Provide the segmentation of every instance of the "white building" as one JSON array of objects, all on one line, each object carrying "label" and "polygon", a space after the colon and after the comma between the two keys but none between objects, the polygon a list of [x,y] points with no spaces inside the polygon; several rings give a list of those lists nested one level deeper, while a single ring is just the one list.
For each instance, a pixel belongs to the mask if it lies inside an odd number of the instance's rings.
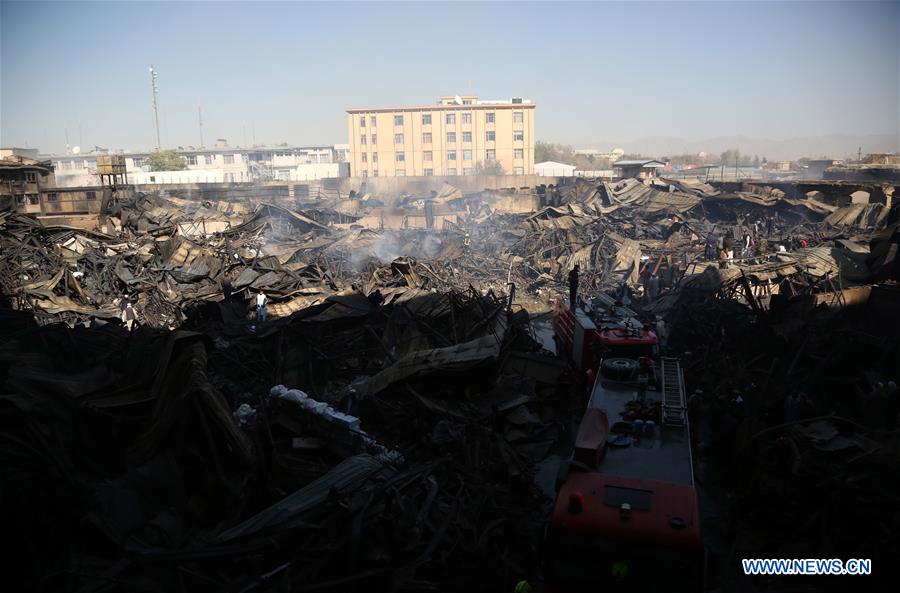
[{"label": "white building", "polygon": [[540,176],[568,177],[573,176],[576,168],[575,166],[551,161],[547,161],[534,164],[534,174]]}]

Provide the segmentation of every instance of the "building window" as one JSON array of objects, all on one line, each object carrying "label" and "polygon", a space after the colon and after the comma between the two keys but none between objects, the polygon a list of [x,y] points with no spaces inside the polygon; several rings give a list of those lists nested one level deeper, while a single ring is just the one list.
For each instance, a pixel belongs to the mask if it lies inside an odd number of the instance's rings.
[{"label": "building window", "polygon": [[403,124],[403,116],[401,115],[395,115],[394,118],[394,125],[397,126],[402,126]]},{"label": "building window", "polygon": [[448,133],[447,134],[447,143],[455,143],[456,141],[456,133],[454,132],[450,132]]},{"label": "building window", "polygon": [[367,142],[367,136],[365,135],[361,135],[360,138],[360,143],[361,145],[365,145]]},{"label": "building window", "polygon": [[377,163],[378,161],[378,156],[377,152],[373,152],[372,155],[372,161],[373,163]]},{"label": "building window", "polygon": [[58,196],[56,192],[49,192],[51,193],[47,193],[47,201],[50,202],[55,202],[58,200]]},{"label": "building window", "polygon": [[365,163],[367,162],[367,155],[366,153],[362,153],[361,158],[362,162]]},{"label": "building window", "polygon": [[36,183],[37,181],[37,176],[35,172],[26,172],[26,181],[29,183]]},{"label": "building window", "polygon": [[524,157],[524,150],[522,149],[514,149],[514,158],[517,159],[523,159]]},{"label": "building window", "polygon": [[377,136],[376,134],[372,134],[371,137],[371,142],[373,145],[377,143]]},{"label": "building window", "polygon": [[394,137],[394,143],[397,144],[403,144],[404,142],[404,135],[402,134],[395,134]]},{"label": "building window", "polygon": [[497,160],[496,159],[496,151],[493,149],[489,149],[485,151],[485,159],[489,161]]},{"label": "building window", "polygon": [[462,151],[463,153],[463,160],[466,161],[471,161],[472,159],[472,150],[467,149]]},{"label": "building window", "polygon": [[432,121],[432,115],[430,114],[422,114],[422,124],[425,125],[431,125]]},{"label": "building window", "polygon": [[366,118],[363,114],[361,117],[360,115],[360,127],[363,128],[365,127],[366,123]]},{"label": "building window", "polygon": [[517,111],[513,113],[513,122],[516,123],[523,123],[523,112],[519,111]]},{"label": "building window", "polygon": [[461,116],[461,123],[464,124],[471,124],[471,120],[472,116],[471,113],[463,113]]},{"label": "building window", "polygon": [[493,131],[487,131],[486,134],[486,141],[491,142],[495,141],[495,132]]},{"label": "building window", "polygon": [[448,168],[447,171],[447,175],[450,176],[454,176],[458,173],[457,172],[456,168]]},{"label": "building window", "polygon": [[368,172],[364,170],[364,171],[361,172],[361,176],[364,178],[368,177]]},{"label": "building window", "polygon": [[[155,183],[156,181],[156,177],[154,176],[150,176],[149,178],[149,182],[151,183]],[[230,180],[228,178],[230,175],[231,174],[226,174],[226,181]]]},{"label": "building window", "polygon": [[431,162],[433,159],[433,155],[432,151],[424,151],[423,154],[423,160],[427,162]]},{"label": "building window", "polygon": [[491,124],[495,123],[495,113],[493,112],[488,112],[485,114],[486,122],[486,123]]},{"label": "building window", "polygon": [[224,164],[227,165],[234,164],[234,155],[232,154],[227,154],[223,156],[224,160]]},{"label": "building window", "polygon": [[376,116],[372,115],[371,117],[370,115],[370,126],[372,127],[376,127]]},{"label": "building window", "polygon": [[397,152],[395,156],[396,163],[397,162],[405,162],[405,156],[404,152]]},{"label": "building window", "polygon": [[524,168],[522,167],[514,167],[513,171],[514,175],[523,175],[524,173]]},{"label": "building window", "polygon": [[396,176],[400,177],[404,177],[405,175],[405,169],[397,169],[396,172]]},{"label": "building window", "polygon": [[456,121],[455,116],[455,114],[446,114],[445,123],[448,125],[455,125]]},{"label": "building window", "polygon": [[447,159],[453,161],[457,160],[456,159],[456,151],[448,151],[447,154]]},{"label": "building window", "polygon": [[90,201],[92,201],[96,200],[96,192],[94,191],[87,191],[86,194],[86,199]]},{"label": "building window", "polygon": [[432,142],[432,134],[429,132],[427,132],[422,134],[422,140],[423,144],[431,144]]},{"label": "building window", "polygon": [[473,175],[474,173],[474,169],[470,167],[467,167],[463,169],[463,175],[468,176]]},{"label": "building window", "polygon": [[135,168],[141,168],[143,165],[143,158],[137,157],[136,157],[132,159],[134,169]]},{"label": "building window", "polygon": [[379,175],[377,170],[374,170],[372,176],[374,177],[378,177]]},{"label": "building window", "polygon": [[472,104],[472,100],[470,99],[463,99],[462,103],[464,104],[462,105],[470,105]]},{"label": "building window", "polygon": [[205,158],[205,164],[207,165],[211,165],[214,163],[215,159],[214,155],[206,155]]},{"label": "building window", "polygon": [[427,169],[424,169],[424,176],[433,176],[433,169],[429,168],[425,168]]},{"label": "building window", "polygon": [[518,131],[514,131],[514,141],[523,141],[524,139],[524,132],[520,130]]},{"label": "building window", "polygon": [[186,159],[186,164],[189,165],[197,165],[197,159],[196,155],[189,155],[185,157]]},{"label": "building window", "polygon": [[471,143],[472,141],[472,133],[467,131],[462,133],[462,141],[465,143]]}]

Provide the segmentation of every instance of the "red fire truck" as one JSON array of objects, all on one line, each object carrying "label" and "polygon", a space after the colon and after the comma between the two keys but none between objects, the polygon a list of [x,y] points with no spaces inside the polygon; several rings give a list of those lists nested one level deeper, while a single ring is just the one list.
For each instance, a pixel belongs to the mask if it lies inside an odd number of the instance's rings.
[{"label": "red fire truck", "polygon": [[545,575],[548,592],[601,591],[703,591],[706,559],[701,541],[697,491],[695,487],[683,375],[678,358],[658,357],[656,335],[637,321],[635,314],[606,297],[592,313],[572,307],[557,311],[554,322],[557,344],[581,369],[597,370],[587,407],[575,439],[573,456],[560,471],[557,497],[545,538]]}]

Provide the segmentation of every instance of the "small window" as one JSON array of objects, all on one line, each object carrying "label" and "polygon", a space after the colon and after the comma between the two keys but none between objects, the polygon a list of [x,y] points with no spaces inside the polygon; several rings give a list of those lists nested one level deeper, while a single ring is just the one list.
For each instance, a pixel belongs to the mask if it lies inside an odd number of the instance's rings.
[{"label": "small window", "polygon": [[432,134],[429,132],[427,132],[422,134],[422,140],[423,144],[431,144],[432,142]]},{"label": "small window", "polygon": [[464,124],[471,124],[472,113],[463,113],[461,116],[461,123]]},{"label": "small window", "polygon": [[524,150],[522,149],[514,149],[514,158],[517,159],[523,159],[524,157]]},{"label": "small window", "polygon": [[206,155],[205,157],[205,161],[206,165],[211,165],[213,164],[215,160],[215,156],[213,155]]},{"label": "small window", "polygon": [[520,130],[518,131],[514,131],[514,141],[523,141],[524,139],[524,132]]},{"label": "small window", "polygon": [[362,153],[361,157],[361,161],[364,163],[368,162],[367,161],[367,155],[366,153]]},{"label": "small window", "polygon": [[485,151],[485,159],[489,161],[497,160],[496,159],[496,151],[493,149],[489,149]]},{"label": "small window", "polygon": [[397,169],[396,172],[396,176],[401,177],[405,177],[405,169]]},{"label": "small window", "polygon": [[493,131],[487,131],[486,134],[486,141],[491,142],[495,141],[495,132]]},{"label": "small window", "polygon": [[[155,176],[150,176],[149,178],[149,182],[151,183],[155,183],[156,181],[156,180]],[[228,177],[228,175],[225,176]]]},{"label": "small window", "polygon": [[365,145],[367,142],[367,136],[365,135],[361,135],[360,138],[360,143],[361,145]]},{"label": "small window", "polygon": [[446,125],[455,125],[456,121],[455,114],[446,114],[445,121]]},{"label": "small window", "polygon": [[[134,168],[141,168],[143,165],[143,158],[137,157],[136,157],[132,159]],[[208,160],[211,157],[207,157]]]},{"label": "small window", "polygon": [[363,114],[359,119],[361,129],[362,127],[363,129],[366,125],[366,118]]},{"label": "small window", "polygon": [[523,112],[519,111],[517,111],[513,113],[513,122],[516,123],[523,123]]},{"label": "small window", "polygon": [[454,132],[450,132],[448,133],[447,134],[447,143],[455,143],[456,141],[456,133]]},{"label": "small window", "polygon": [[86,199],[90,201],[92,201],[96,200],[96,192],[94,191],[87,191],[86,194]]},{"label": "small window", "polygon": [[463,99],[462,104],[465,105],[470,105],[472,104],[472,100],[470,99]]},{"label": "small window", "polygon": [[447,159],[453,161],[457,160],[456,159],[456,151],[448,151],[447,154]]},{"label": "small window", "polygon": [[223,156],[224,160],[224,165],[234,164],[234,155],[232,154],[227,154]]},{"label": "small window", "polygon": [[455,168],[448,168],[447,171],[447,175],[450,176],[455,176],[457,173],[457,169]]},{"label": "small window", "polygon": [[36,183],[37,181],[37,176],[35,172],[26,172],[26,181],[29,183]]},{"label": "small window", "polygon": [[467,149],[462,151],[463,153],[463,160],[466,161],[471,161],[472,159],[472,150]]},{"label": "small window", "polygon": [[377,163],[378,161],[378,156],[377,152],[373,152],[372,155],[372,161],[373,163]]},{"label": "small window", "polygon": [[377,142],[377,136],[376,134],[372,134],[371,137],[371,144],[375,145]]},{"label": "small window", "polygon": [[397,126],[402,126],[403,124],[403,116],[401,115],[395,115],[394,118],[394,125]]},{"label": "small window", "polygon": [[186,159],[186,164],[192,166],[197,164],[197,159],[196,155],[189,155],[185,157]]},{"label": "small window", "polygon": [[424,176],[433,176],[433,169],[429,168],[425,168],[427,169],[424,169]]},{"label": "small window", "polygon": [[424,151],[423,154],[423,160],[427,162],[431,162],[433,159],[433,152],[431,151]]},{"label": "small window", "polygon": [[472,141],[472,133],[467,131],[462,133],[462,141],[465,143],[471,143]]},{"label": "small window", "polygon": [[405,160],[405,156],[404,152],[397,152],[395,156],[396,163],[397,162],[404,162]]},{"label": "small window", "polygon": [[514,167],[513,172],[516,175],[522,175],[524,174],[524,170],[523,167]]},{"label": "small window", "polygon": [[47,201],[50,202],[56,202],[58,199],[58,194],[55,192],[49,192],[51,193],[47,193]]},{"label": "small window", "polygon": [[362,177],[368,177],[368,172],[364,170],[361,173]]},{"label": "small window", "polygon": [[474,173],[474,169],[470,167],[467,167],[463,169],[463,175],[468,176],[473,175]]},{"label": "small window", "polygon": [[372,176],[374,177],[378,177],[379,175],[377,170],[374,170]]},{"label": "small window", "polygon": [[425,125],[431,125],[432,121],[432,115],[430,114],[423,114],[422,117],[422,124]]},{"label": "small window", "polygon": [[491,124],[495,123],[495,113],[493,112],[488,112],[485,114],[486,122],[486,123]]},{"label": "small window", "polygon": [[403,144],[404,142],[404,135],[402,134],[395,134],[394,137],[394,143],[397,144]]},{"label": "small window", "polygon": [[376,116],[372,115],[371,117],[370,115],[370,126],[372,127],[376,127]]}]

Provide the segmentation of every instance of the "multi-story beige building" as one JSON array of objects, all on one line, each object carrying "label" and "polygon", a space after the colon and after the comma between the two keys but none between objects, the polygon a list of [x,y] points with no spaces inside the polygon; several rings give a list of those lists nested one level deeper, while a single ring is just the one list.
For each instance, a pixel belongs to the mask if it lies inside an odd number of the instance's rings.
[{"label": "multi-story beige building", "polygon": [[389,108],[347,109],[348,119],[351,175],[359,177],[473,175],[482,171],[509,174],[532,174],[534,169],[535,126],[534,119],[535,103],[517,98],[500,101],[480,101],[477,96],[442,97],[437,105]]}]

